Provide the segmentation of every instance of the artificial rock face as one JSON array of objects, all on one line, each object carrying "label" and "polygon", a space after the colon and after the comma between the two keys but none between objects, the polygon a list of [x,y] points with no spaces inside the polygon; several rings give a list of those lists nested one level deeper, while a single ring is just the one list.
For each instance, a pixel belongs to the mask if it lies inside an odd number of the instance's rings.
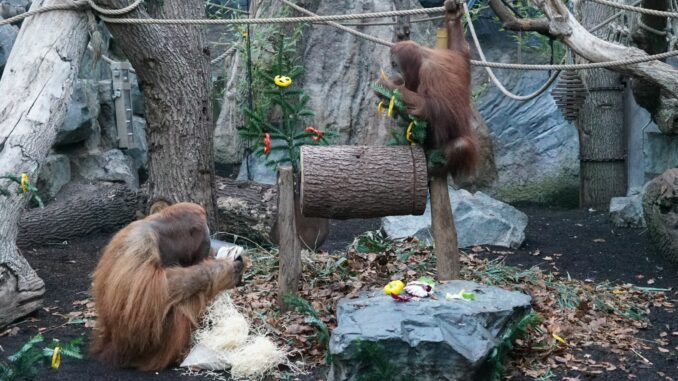
[{"label": "artificial rock face", "polygon": [[[333,360],[329,381],[344,381],[355,380],[372,372],[389,372],[403,379],[422,381],[457,380],[477,380],[488,371],[486,362],[497,345],[502,334],[530,311],[530,296],[468,281],[451,281],[446,284],[437,286],[435,290],[436,299],[426,298],[417,301],[397,302],[380,291],[367,292],[354,299],[342,299],[337,306],[337,327],[332,333],[330,348]],[[446,293],[457,294],[462,290],[475,292],[475,300],[445,299]]]}]

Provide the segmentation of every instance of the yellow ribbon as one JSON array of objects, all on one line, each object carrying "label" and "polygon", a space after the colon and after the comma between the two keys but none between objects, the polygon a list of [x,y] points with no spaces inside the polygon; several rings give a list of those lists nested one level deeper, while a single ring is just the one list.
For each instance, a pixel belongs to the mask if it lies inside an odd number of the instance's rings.
[{"label": "yellow ribbon", "polygon": [[392,96],[390,100],[387,116],[390,117],[392,117],[392,114],[394,106],[395,100],[395,96]]},{"label": "yellow ribbon", "polygon": [[21,176],[21,188],[23,193],[26,193],[27,191],[27,187],[28,177],[26,173],[23,173]]},{"label": "yellow ribbon", "polygon": [[54,369],[58,369],[60,365],[61,357],[60,352],[61,350],[59,346],[56,346],[53,351],[52,357],[51,360],[51,367]]},{"label": "yellow ribbon", "polygon": [[412,129],[413,125],[413,121],[411,121],[408,126],[406,132],[406,138],[408,142],[412,143],[411,136]]},{"label": "yellow ribbon", "polygon": [[380,79],[384,80],[388,79],[387,78],[384,71],[383,72],[383,68],[380,68]]},{"label": "yellow ribbon", "polygon": [[377,107],[377,114],[380,115],[382,114],[383,101],[380,101]]}]

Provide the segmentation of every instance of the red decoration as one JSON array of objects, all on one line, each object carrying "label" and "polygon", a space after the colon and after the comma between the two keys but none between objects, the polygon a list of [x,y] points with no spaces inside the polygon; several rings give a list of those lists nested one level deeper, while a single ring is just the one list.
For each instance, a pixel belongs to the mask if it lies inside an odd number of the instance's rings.
[{"label": "red decoration", "polygon": [[270,142],[270,137],[269,133],[265,133],[264,136],[263,143],[264,141],[264,148],[263,152],[264,154],[268,154],[270,150],[270,146],[271,140]]},{"label": "red decoration", "polygon": [[323,133],[313,127],[306,127],[304,131],[308,133],[312,133],[316,136],[312,136],[311,139],[317,141],[322,137]]}]

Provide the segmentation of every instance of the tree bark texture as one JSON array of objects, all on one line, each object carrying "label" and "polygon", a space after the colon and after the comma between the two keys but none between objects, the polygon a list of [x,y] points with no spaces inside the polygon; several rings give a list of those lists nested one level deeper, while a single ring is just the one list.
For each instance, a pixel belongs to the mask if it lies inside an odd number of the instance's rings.
[{"label": "tree bark texture", "polygon": [[[259,244],[272,243],[279,244],[278,199],[278,194],[275,186],[249,181],[240,181],[217,177],[217,184],[216,191],[220,226],[217,234],[218,238],[228,239],[237,236],[244,237]],[[308,218],[301,215],[299,203],[296,199],[295,212],[296,229],[302,245],[312,250],[317,249],[325,240],[329,231],[329,221],[325,219]]]},{"label": "tree bark texture", "polygon": [[432,234],[434,242],[438,280],[445,280],[458,279],[460,276],[460,263],[456,230],[453,217],[449,193],[447,178],[436,177],[432,177],[430,181],[431,213],[431,220]]},{"label": "tree bark texture", "polygon": [[[206,209],[211,229],[216,226],[216,205],[213,192],[215,182],[213,145],[214,129],[212,121],[210,53],[203,27],[186,25],[178,26],[109,24],[107,26],[136,71],[140,87],[144,95],[147,124],[149,187],[149,202],[164,199],[172,202],[187,201],[198,203]],[[204,2],[200,0],[165,0],[146,2],[147,10],[138,8],[127,17],[182,18],[205,18]],[[129,4],[125,0],[97,0],[97,4],[118,9]]]},{"label": "tree bark texture", "polygon": [[285,294],[297,294],[302,269],[301,262],[301,247],[300,242],[297,236],[295,218],[294,173],[291,167],[286,166],[278,168],[278,177],[277,181],[278,191],[278,209],[279,241],[279,254],[278,299],[279,305],[283,311],[288,310],[288,306],[283,302]]},{"label": "tree bark texture", "polygon": [[[55,139],[57,128],[63,123],[81,60],[85,52],[87,41],[87,24],[83,12],[60,11],[36,15],[24,21],[0,81],[0,173],[26,173],[31,183],[36,183],[40,166],[46,157]],[[13,195],[9,197],[0,196],[0,327],[40,307],[44,290],[44,283],[19,253],[16,246],[19,220],[28,200],[28,195]],[[67,2],[62,0],[37,0],[32,3],[31,9]],[[0,186],[8,187],[11,192],[16,191],[17,185],[0,179]]]},{"label": "tree bark texture", "polygon": [[[580,156],[580,205],[585,207],[594,206],[598,207],[607,206],[612,197],[625,196],[627,189],[626,150],[623,111],[623,87],[621,74],[605,69],[597,69],[581,73],[586,84],[589,94],[580,111],[576,124],[579,134]],[[604,5],[593,3],[583,3],[581,11],[581,23],[586,27],[594,27],[616,11]],[[602,34],[607,32],[601,30],[596,33]]]},{"label": "tree bark texture", "polygon": [[416,146],[302,146],[301,151],[301,180],[300,193],[302,214],[307,217],[319,217],[340,219],[357,218],[373,218],[394,215],[420,215],[424,213],[427,195],[427,163],[423,148]]},{"label": "tree bark texture", "polygon": [[643,199],[644,216],[647,226],[649,235],[659,253],[674,263],[678,263],[678,167],[667,171],[658,177],[652,180],[646,187]]},{"label": "tree bark texture", "polygon": [[123,184],[115,184],[108,186],[99,186],[76,193],[69,197],[49,204],[44,208],[35,208],[24,213],[21,217],[17,242],[20,247],[25,248],[61,242],[87,236],[96,233],[113,233],[138,218],[143,216],[146,209],[146,195],[138,191],[133,191]]}]

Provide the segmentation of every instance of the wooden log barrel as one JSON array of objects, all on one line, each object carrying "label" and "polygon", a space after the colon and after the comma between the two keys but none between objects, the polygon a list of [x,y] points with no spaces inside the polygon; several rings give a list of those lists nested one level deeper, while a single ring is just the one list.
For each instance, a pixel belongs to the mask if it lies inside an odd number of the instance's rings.
[{"label": "wooden log barrel", "polygon": [[428,191],[427,161],[423,149],[418,146],[302,146],[300,158],[301,165],[300,194],[302,214],[307,217],[318,217],[338,219],[363,218],[372,218],[396,215],[422,215],[425,209]]}]

